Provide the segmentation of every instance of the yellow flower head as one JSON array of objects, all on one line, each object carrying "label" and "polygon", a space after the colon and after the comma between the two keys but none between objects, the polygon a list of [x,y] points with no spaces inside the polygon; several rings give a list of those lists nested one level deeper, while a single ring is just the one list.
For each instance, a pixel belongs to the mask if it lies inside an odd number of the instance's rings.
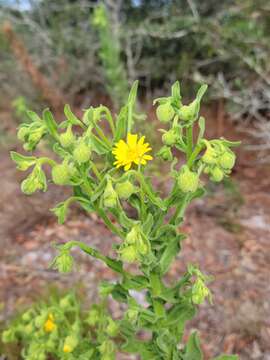
[{"label": "yellow flower head", "polygon": [[63,348],[63,352],[65,353],[69,353],[72,352],[73,349],[72,348],[70,345],[65,344]]},{"label": "yellow flower head", "polygon": [[117,142],[112,152],[115,157],[116,161],[115,160],[114,165],[118,168],[123,166],[125,171],[129,170],[132,164],[132,163],[145,165],[148,161],[153,159],[152,156],[145,154],[152,150],[148,143],[144,143],[145,137],[146,136],[142,136],[138,141],[138,134],[132,134],[128,133],[127,137],[127,141],[121,140]]},{"label": "yellow flower head", "polygon": [[48,316],[48,318],[44,325],[44,330],[47,332],[52,332],[54,329],[55,331],[56,325],[54,321],[54,318],[53,314],[50,313]]}]

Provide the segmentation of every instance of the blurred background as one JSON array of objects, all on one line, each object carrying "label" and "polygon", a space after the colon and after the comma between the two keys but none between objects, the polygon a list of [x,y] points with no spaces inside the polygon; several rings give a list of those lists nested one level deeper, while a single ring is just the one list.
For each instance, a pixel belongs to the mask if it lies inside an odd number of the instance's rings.
[{"label": "blurred background", "polygon": [[[202,111],[207,120],[208,137],[223,137],[243,141],[238,151],[238,162],[231,179],[217,186],[207,185],[208,196],[190,206],[183,229],[189,235],[182,252],[169,274],[173,278],[180,276],[189,262],[198,263],[201,269],[215,277],[211,285],[214,296],[214,305],[205,304],[190,327],[201,331],[206,359],[221,352],[240,354],[240,359],[270,360],[270,192],[270,0],[107,0],[103,1],[79,0],[0,0],[0,215],[0,320],[2,324],[22,307],[43,296],[48,296],[53,287],[65,289],[79,287],[82,296],[91,302],[96,296],[96,283],[101,279],[111,279],[114,275],[104,267],[81,254],[76,252],[78,271],[65,278],[47,268],[55,253],[51,242],[61,242],[73,239],[82,240],[106,252],[110,251],[112,239],[109,232],[96,217],[88,215],[75,208],[65,225],[59,225],[49,210],[58,201],[66,197],[66,190],[52,187],[47,193],[27,197],[19,192],[21,176],[10,161],[9,150],[22,150],[16,138],[16,129],[22,121],[28,121],[27,109],[39,112],[49,106],[61,121],[63,106],[67,102],[78,116],[90,105],[106,104],[117,111],[124,102],[130,85],[137,78],[140,82],[138,108],[148,116],[139,125],[154,146],[160,141],[157,122],[152,107],[152,99],[168,94],[171,84],[176,80],[180,80],[185,102],[191,100],[201,83],[207,83],[209,87]],[[157,186],[163,189],[167,181],[162,166],[154,170]],[[115,314],[121,309],[114,307]]]}]

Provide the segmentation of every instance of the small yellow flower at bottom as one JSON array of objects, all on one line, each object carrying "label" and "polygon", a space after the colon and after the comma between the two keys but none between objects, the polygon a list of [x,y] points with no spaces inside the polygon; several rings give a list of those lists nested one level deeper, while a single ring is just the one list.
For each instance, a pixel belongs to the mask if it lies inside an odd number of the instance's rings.
[{"label": "small yellow flower at bottom", "polygon": [[54,321],[54,317],[53,314],[50,313],[48,316],[48,318],[44,325],[44,328],[45,332],[51,332],[56,329],[56,325]]},{"label": "small yellow flower at bottom", "polygon": [[116,143],[112,151],[113,155],[114,155],[116,160],[114,164],[117,168],[124,167],[124,170],[127,171],[129,170],[133,163],[137,165],[146,165],[147,161],[154,159],[151,155],[145,154],[152,150],[148,143],[144,143],[145,137],[146,136],[142,136],[138,141],[138,135],[134,134],[128,133],[127,137],[127,141],[121,140]]},{"label": "small yellow flower at bottom", "polygon": [[63,352],[65,353],[69,353],[72,352],[73,348],[72,350],[72,347],[66,344],[65,344],[63,348]]}]

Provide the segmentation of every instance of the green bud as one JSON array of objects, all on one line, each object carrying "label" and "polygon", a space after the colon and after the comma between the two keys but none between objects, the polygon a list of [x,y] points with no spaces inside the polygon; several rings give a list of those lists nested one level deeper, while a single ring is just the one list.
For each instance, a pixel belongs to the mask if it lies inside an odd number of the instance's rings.
[{"label": "green bud", "polygon": [[138,245],[137,243],[137,248],[138,252],[142,255],[146,255],[149,251],[149,249],[147,245],[143,239],[142,240],[142,236],[139,240]]},{"label": "green bud", "polygon": [[190,171],[188,167],[187,166],[183,166],[178,177],[178,185],[182,192],[186,193],[190,192],[194,192],[197,190],[199,183],[199,177],[197,173]]},{"label": "green bud", "polygon": [[31,335],[35,330],[35,328],[33,324],[31,323],[30,323],[24,327],[24,331],[26,335]]},{"label": "green bud", "polygon": [[24,314],[23,312],[22,319],[25,323],[26,322],[30,322],[32,319],[32,314],[30,310],[26,311]]},{"label": "green bud", "polygon": [[41,328],[44,324],[47,318],[47,313],[43,313],[45,314],[39,315],[34,319],[34,323],[37,328]]},{"label": "green bud", "polygon": [[87,320],[86,320],[89,325],[91,326],[95,326],[99,321],[100,317],[99,312],[97,308],[93,306],[89,312],[88,315]]},{"label": "green bud", "polygon": [[168,146],[163,146],[159,151],[157,154],[157,156],[161,157],[164,161],[171,161],[173,160],[173,156],[171,150]]},{"label": "green bud", "polygon": [[218,158],[220,166],[224,169],[228,169],[228,170],[232,169],[235,163],[236,156],[235,158],[235,156],[232,152],[226,151]]},{"label": "green bud", "polygon": [[115,358],[111,357],[114,355],[115,351],[115,346],[113,341],[109,340],[105,340],[99,347],[99,350],[102,355],[102,359],[110,360]]},{"label": "green bud", "polygon": [[135,187],[130,181],[126,180],[126,181],[121,183],[117,183],[115,188],[116,192],[120,199],[124,199],[124,200],[129,198],[130,196],[136,192],[136,188]]},{"label": "green bud", "polygon": [[23,141],[21,142],[25,141],[26,136],[29,134],[29,130],[28,127],[27,127],[24,126],[20,127],[17,133],[17,136],[18,140]]},{"label": "green bud", "polygon": [[53,263],[53,267],[59,271],[61,273],[67,273],[71,271],[73,267],[74,262],[73,258],[67,250],[61,250],[60,254],[54,259]]},{"label": "green bud", "polygon": [[163,143],[166,145],[170,146],[174,145],[177,141],[178,137],[178,135],[174,129],[172,129],[168,131],[163,134],[162,139]]},{"label": "green bud", "polygon": [[188,122],[189,121],[193,121],[195,119],[196,113],[194,110],[194,103],[189,104],[191,105],[184,105],[180,108],[179,112],[179,116],[181,120]]},{"label": "green bud", "polygon": [[73,154],[74,160],[78,162],[80,164],[88,162],[90,159],[91,154],[91,150],[89,146],[83,141],[80,141],[78,145],[75,148]]},{"label": "green bud", "polygon": [[198,305],[202,303],[205,299],[207,296],[211,301],[211,295],[210,291],[206,286],[204,282],[201,278],[197,278],[194,285],[193,284],[192,293],[192,302]]},{"label": "green bud", "polygon": [[65,353],[70,353],[77,347],[79,340],[77,335],[73,334],[66,337],[64,342],[63,351]]},{"label": "green bud", "polygon": [[211,147],[207,147],[207,148],[203,156],[202,157],[202,161],[207,164],[212,165],[210,164],[215,164],[216,162],[216,154],[215,150]]},{"label": "green bud", "polygon": [[129,245],[124,247],[119,251],[121,256],[122,260],[126,262],[131,263],[135,262],[136,258],[137,258],[137,254],[136,247],[133,245]]},{"label": "green bud", "polygon": [[113,319],[109,318],[108,319],[108,325],[106,329],[107,334],[112,337],[114,337],[118,335],[119,331],[119,327],[117,323]]},{"label": "green bud", "polygon": [[61,134],[59,137],[59,140],[62,147],[66,148],[70,146],[74,143],[75,139],[75,138],[72,131],[72,127],[70,126],[69,125],[66,132]]},{"label": "green bud", "polygon": [[46,191],[47,187],[46,181],[46,177],[40,166],[41,165],[36,165],[33,170],[31,174],[22,182],[21,187],[22,192],[28,195],[32,194],[33,193],[38,190],[41,190]]},{"label": "green bud", "polygon": [[160,122],[168,123],[169,122],[173,119],[175,112],[173,108],[169,102],[165,102],[167,103],[161,104],[157,107],[156,112],[157,117]]},{"label": "green bud", "polygon": [[103,203],[105,207],[107,207],[111,208],[117,206],[118,201],[117,203],[118,198],[117,194],[112,185],[112,184],[111,180],[108,180],[106,187],[104,191],[103,198]]},{"label": "green bud", "polygon": [[137,226],[133,226],[131,230],[129,232],[126,237],[126,243],[129,244],[135,244],[138,239],[139,234],[140,235],[138,231],[138,227]]},{"label": "green bud", "polygon": [[224,173],[219,167],[215,166],[211,171],[211,180],[215,182],[219,182],[223,180],[224,174]]},{"label": "green bud", "polygon": [[126,315],[127,319],[133,323],[137,321],[138,315],[139,314],[138,310],[134,309],[130,308],[132,309],[127,310]]},{"label": "green bud", "polygon": [[72,304],[72,301],[70,295],[68,295],[64,297],[60,300],[59,304],[60,308],[64,310],[69,309]]},{"label": "green bud", "polygon": [[4,331],[3,330],[2,337],[2,342],[5,343],[14,342],[16,339],[15,333],[13,329],[8,329]]},{"label": "green bud", "polygon": [[67,185],[70,179],[70,173],[68,164],[64,162],[64,163],[56,165],[52,168],[52,170],[51,174],[53,182],[57,185]]}]

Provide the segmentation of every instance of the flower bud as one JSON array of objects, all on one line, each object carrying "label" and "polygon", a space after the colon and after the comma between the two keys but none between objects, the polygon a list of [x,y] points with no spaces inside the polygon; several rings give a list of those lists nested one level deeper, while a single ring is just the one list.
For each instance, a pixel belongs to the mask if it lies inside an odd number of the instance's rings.
[{"label": "flower bud", "polygon": [[126,243],[129,244],[135,244],[138,238],[139,233],[138,232],[138,227],[134,226],[133,226],[131,230],[129,232],[126,237]]},{"label": "flower bud", "polygon": [[134,245],[127,245],[129,246],[125,246],[119,251],[121,256],[122,260],[126,262],[131,263],[135,262],[135,261],[137,257],[137,253],[136,249]]},{"label": "flower bud", "polygon": [[112,340],[106,340],[99,346],[99,350],[102,356],[101,358],[104,360],[110,360],[114,359],[113,355],[115,352],[115,346]]},{"label": "flower bud", "polygon": [[31,335],[35,330],[35,328],[32,323],[27,324],[24,328],[24,333],[27,335]]},{"label": "flower bud", "polygon": [[211,164],[215,164],[216,162],[216,154],[215,150],[212,147],[208,146],[201,160],[205,163],[211,165]]},{"label": "flower bud", "polygon": [[182,192],[186,193],[190,192],[194,192],[197,190],[199,183],[199,177],[197,173],[190,171],[188,167],[187,166],[183,166],[180,172],[178,179],[178,185]]},{"label": "flower bud", "polygon": [[110,208],[115,207],[117,204],[118,197],[116,192],[113,187],[112,184],[111,180],[108,180],[106,187],[104,191],[103,198],[103,203],[105,207],[109,207]]},{"label": "flower bud", "polygon": [[174,145],[177,141],[178,137],[178,135],[174,129],[172,129],[168,131],[163,134],[162,139],[163,143],[166,145],[170,146]]},{"label": "flower bud", "polygon": [[228,169],[228,170],[232,169],[235,163],[235,157],[234,153],[227,151],[226,150],[219,158],[219,163],[223,169]]},{"label": "flower bud", "polygon": [[137,321],[138,315],[139,314],[138,310],[134,309],[130,308],[132,309],[127,310],[126,315],[127,319],[133,323]]},{"label": "flower bud", "polygon": [[136,249],[137,247],[138,252],[142,255],[146,255],[148,253],[148,249],[149,250],[147,245],[141,235],[140,234],[139,240],[138,238]]},{"label": "flower bud", "polygon": [[97,309],[93,306],[89,312],[88,315],[87,319],[87,323],[91,326],[95,326],[98,322],[100,318],[99,312],[98,309]]},{"label": "flower bud", "polygon": [[25,141],[26,136],[29,134],[29,130],[28,127],[27,127],[24,126],[20,127],[17,133],[17,136],[18,140],[23,141],[21,142]]},{"label": "flower bud", "polygon": [[115,188],[116,192],[120,199],[124,199],[124,200],[129,198],[136,190],[135,186],[129,181],[127,179],[126,181],[121,183],[117,183]]},{"label": "flower bud", "polygon": [[39,165],[36,165],[32,172],[27,178],[22,181],[21,188],[22,192],[28,195],[32,194],[33,193],[38,190],[43,190],[45,191],[47,186],[46,183],[46,178],[44,173],[40,167]]},{"label": "flower bud", "polygon": [[77,346],[79,341],[78,336],[77,337],[74,333],[73,335],[66,336],[63,348],[63,352],[66,353],[71,353]]},{"label": "flower bud", "polygon": [[157,117],[160,122],[167,123],[171,121],[173,119],[175,112],[173,108],[169,102],[165,102],[167,103],[161,104],[157,107],[156,112]]},{"label": "flower bud", "polygon": [[47,333],[54,331],[56,329],[56,325],[55,323],[53,314],[50,313],[48,316],[48,317],[44,325],[44,328],[45,332],[49,332]]},{"label": "flower bud", "polygon": [[73,154],[74,160],[78,162],[80,164],[88,162],[90,159],[91,154],[91,150],[89,146],[83,141],[80,141],[78,145],[75,148]]},{"label": "flower bud", "polygon": [[54,259],[53,266],[61,273],[67,273],[71,271],[73,267],[74,262],[73,258],[68,251],[61,250],[60,254]]},{"label": "flower bud", "polygon": [[198,305],[200,304],[204,301],[206,297],[209,297],[211,300],[211,295],[210,291],[206,286],[204,282],[201,278],[197,278],[194,285],[193,284],[192,293],[192,302]]},{"label": "flower bud", "polygon": [[157,154],[157,156],[161,157],[164,161],[171,161],[173,160],[173,156],[171,150],[168,146],[163,146],[159,151]]},{"label": "flower bud", "polygon": [[70,179],[70,173],[68,164],[64,162],[64,163],[56,165],[52,168],[52,172],[51,173],[53,182],[57,185],[67,185]]},{"label": "flower bud", "polygon": [[219,182],[222,181],[223,177],[224,177],[224,173],[223,172],[219,167],[215,166],[211,171],[211,180],[215,182]]},{"label": "flower bud", "polygon": [[5,343],[14,342],[16,339],[15,333],[13,329],[8,329],[4,331],[3,330],[2,337],[2,342]]},{"label": "flower bud", "polygon": [[72,304],[72,303],[70,295],[68,295],[64,297],[60,300],[59,304],[60,308],[64,310],[69,309]]},{"label": "flower bud", "polygon": [[115,337],[119,332],[119,327],[117,323],[113,319],[109,318],[108,319],[108,325],[106,329],[107,334],[112,337]]},{"label": "flower bud", "polygon": [[67,132],[63,133],[59,136],[59,140],[62,147],[66,148],[70,146],[74,143],[75,139],[74,134],[73,136],[72,128],[73,127],[69,126],[66,131]]},{"label": "flower bud", "polygon": [[194,104],[192,103],[189,105],[184,105],[180,108],[179,112],[179,116],[181,120],[186,121],[192,121],[194,120],[196,116],[196,112],[194,110]]},{"label": "flower bud", "polygon": [[22,319],[25,323],[26,322],[30,322],[32,319],[32,315],[30,309],[28,312],[27,310],[24,314],[23,312]]}]

